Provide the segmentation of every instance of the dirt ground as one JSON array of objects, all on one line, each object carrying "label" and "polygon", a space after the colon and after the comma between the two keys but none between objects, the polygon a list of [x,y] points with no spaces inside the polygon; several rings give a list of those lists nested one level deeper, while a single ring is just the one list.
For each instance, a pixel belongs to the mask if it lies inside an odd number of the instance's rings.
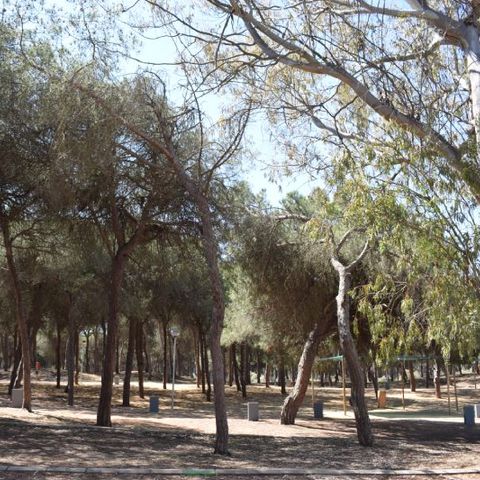
[{"label": "dirt ground", "polygon": [[[74,407],[67,407],[65,390],[55,388],[52,372],[45,372],[34,383],[33,414],[11,407],[7,394],[7,374],[0,375],[0,465],[65,467],[200,468],[297,468],[358,469],[472,468],[480,466],[480,425],[470,428],[465,427],[461,413],[465,404],[480,403],[480,389],[474,389],[473,377],[465,375],[457,383],[459,414],[452,391],[450,416],[445,388],[442,399],[435,399],[433,389],[419,388],[416,393],[405,392],[405,407],[403,411],[399,387],[388,391],[388,409],[377,410],[372,389],[368,389],[368,399],[375,437],[375,446],[369,449],[357,444],[353,414],[343,415],[341,388],[316,388],[316,398],[324,402],[325,419],[313,420],[310,391],[293,427],[280,425],[279,414],[283,398],[278,389],[254,385],[249,388],[249,401],[258,401],[260,405],[260,422],[246,421],[246,404],[234,388],[227,388],[231,457],[215,456],[212,451],[215,427],[213,405],[205,400],[194,384],[182,383],[177,386],[175,408],[171,410],[171,392],[162,390],[160,383],[146,382],[146,399],[140,399],[134,387],[132,394],[132,407],[121,407],[122,385],[116,386],[113,404],[113,428],[95,427],[95,421],[100,379],[92,375],[82,375]],[[0,472],[0,479],[24,479],[75,480],[79,479],[104,480],[118,477],[111,474],[92,473],[74,474]],[[160,394],[160,413],[154,414],[148,412],[148,397],[152,394]],[[351,477],[338,475],[323,476],[315,475],[296,476],[282,475],[273,478],[345,479]],[[446,474],[435,478],[479,479],[480,474],[460,475]],[[123,475],[118,478],[160,478],[165,480],[182,477]],[[393,477],[379,476],[374,478],[423,478],[405,475]],[[358,479],[373,478],[367,475],[357,475]],[[243,478],[258,478],[252,475]]]}]

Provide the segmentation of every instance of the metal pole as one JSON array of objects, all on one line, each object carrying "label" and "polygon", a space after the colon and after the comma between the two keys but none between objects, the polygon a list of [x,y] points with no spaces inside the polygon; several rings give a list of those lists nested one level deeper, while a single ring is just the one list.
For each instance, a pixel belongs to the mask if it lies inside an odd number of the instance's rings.
[{"label": "metal pole", "polygon": [[174,409],[175,395],[175,383],[176,363],[176,336],[174,336],[173,341],[173,362],[172,383],[172,394],[171,407],[172,411]]}]

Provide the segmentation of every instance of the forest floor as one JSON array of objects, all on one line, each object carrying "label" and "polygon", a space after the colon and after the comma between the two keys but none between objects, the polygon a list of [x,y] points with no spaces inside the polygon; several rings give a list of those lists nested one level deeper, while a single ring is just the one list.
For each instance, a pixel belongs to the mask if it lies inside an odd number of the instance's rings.
[{"label": "forest floor", "polygon": [[[75,395],[75,407],[67,407],[64,389],[56,389],[52,372],[44,371],[33,383],[33,414],[11,407],[7,394],[7,373],[0,373],[0,435],[0,480],[21,479],[77,480],[145,479],[158,478],[164,480],[187,478],[179,476],[139,475],[140,468],[220,468],[230,469],[279,468],[332,469],[324,474],[312,474],[300,476],[285,474],[273,477],[247,476],[220,476],[216,478],[275,479],[345,479],[353,476],[334,474],[334,469],[459,469],[480,467],[480,423],[470,428],[463,426],[463,405],[480,403],[480,383],[475,390],[473,376],[465,375],[457,380],[459,414],[457,413],[453,388],[451,392],[451,415],[449,415],[446,388],[442,386],[442,399],[435,398],[433,389],[418,388],[416,393],[405,390],[405,411],[402,407],[401,390],[397,388],[389,389],[387,409],[377,410],[373,389],[367,389],[369,407],[375,435],[375,446],[369,449],[357,444],[355,425],[351,411],[343,414],[342,389],[337,387],[316,388],[316,398],[324,402],[324,420],[313,420],[311,390],[298,415],[296,425],[286,426],[279,424],[279,414],[283,398],[278,388],[253,385],[248,388],[248,401],[258,401],[260,405],[260,422],[246,421],[246,403],[232,387],[227,388],[231,456],[221,457],[212,453],[215,425],[213,406],[192,383],[176,384],[175,410],[171,410],[171,392],[162,390],[160,382],[145,382],[146,398],[141,400],[133,383],[131,407],[121,407],[122,385],[115,386],[112,413],[113,428],[95,427],[95,421],[100,382],[97,376],[82,374]],[[115,468],[134,468],[131,473],[115,474],[111,471],[83,473],[64,473],[42,472],[42,467]],[[356,479],[387,478],[401,480],[427,477],[408,475],[376,476],[366,473],[355,475]],[[480,474],[461,474],[447,473],[434,477],[440,479],[479,479]],[[149,413],[149,397],[152,393],[160,395],[160,410],[159,414]],[[36,472],[1,472],[2,466],[38,467]],[[201,478],[192,472],[189,477]]]}]

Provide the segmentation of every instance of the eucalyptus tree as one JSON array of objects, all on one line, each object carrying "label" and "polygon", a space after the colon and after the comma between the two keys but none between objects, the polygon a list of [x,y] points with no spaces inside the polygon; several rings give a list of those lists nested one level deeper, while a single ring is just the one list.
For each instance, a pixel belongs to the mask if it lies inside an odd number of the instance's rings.
[{"label": "eucalyptus tree", "polygon": [[[480,7],[477,1],[429,1],[409,0],[389,7],[378,1],[348,0],[325,0],[309,3],[284,1],[274,5],[264,0],[206,0],[205,5],[211,5],[201,16],[172,4],[150,0],[150,4],[166,15],[177,34],[184,35],[187,45],[194,40],[204,44],[206,54],[197,69],[205,78],[216,82],[216,86],[241,82],[247,87],[237,91],[261,104],[268,98],[268,111],[287,128],[293,123],[303,125],[302,148],[295,149],[295,139],[286,141],[299,156],[303,150],[322,158],[319,143],[356,152],[357,144],[367,141],[373,149],[369,162],[375,165],[375,149],[395,151],[399,141],[414,146],[419,156],[424,157],[431,166],[443,168],[470,188],[478,203],[480,182],[478,172],[478,134],[480,86],[477,70],[480,55],[479,24]],[[317,132],[308,129],[308,121]]]}]

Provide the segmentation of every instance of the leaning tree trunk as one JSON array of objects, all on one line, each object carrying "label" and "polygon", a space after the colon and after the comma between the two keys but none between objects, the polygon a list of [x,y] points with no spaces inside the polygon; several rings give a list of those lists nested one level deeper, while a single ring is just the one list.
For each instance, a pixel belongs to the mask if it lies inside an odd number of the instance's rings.
[{"label": "leaning tree trunk", "polygon": [[337,318],[340,344],[343,351],[348,369],[351,382],[351,403],[355,417],[359,443],[364,446],[373,446],[373,437],[371,425],[365,398],[364,376],[359,357],[350,330],[350,301],[349,292],[351,288],[351,270],[354,264],[347,267],[343,265],[336,259],[332,257],[332,263],[338,274],[339,280],[338,294],[336,298],[337,302]]},{"label": "leaning tree trunk", "polygon": [[318,345],[320,341],[321,335],[319,324],[316,324],[314,328],[309,334],[304,346],[298,365],[298,372],[293,390],[289,394],[284,401],[281,413],[281,424],[290,425],[295,423],[295,419],[299,409],[303,402],[307,390],[312,369]]},{"label": "leaning tree trunk", "polygon": [[12,240],[10,236],[9,225],[8,220],[1,215],[0,219],[3,235],[4,245],[7,264],[12,283],[15,300],[16,317],[21,344],[23,365],[23,408],[31,412],[32,410],[31,371],[30,342],[27,321],[25,312],[20,284],[13,254],[13,249]]},{"label": "leaning tree trunk", "polygon": [[130,389],[131,375],[133,366],[133,362],[135,345],[136,319],[133,317],[129,319],[129,332],[127,352],[123,388],[123,401],[122,406],[126,407],[130,407]]}]

